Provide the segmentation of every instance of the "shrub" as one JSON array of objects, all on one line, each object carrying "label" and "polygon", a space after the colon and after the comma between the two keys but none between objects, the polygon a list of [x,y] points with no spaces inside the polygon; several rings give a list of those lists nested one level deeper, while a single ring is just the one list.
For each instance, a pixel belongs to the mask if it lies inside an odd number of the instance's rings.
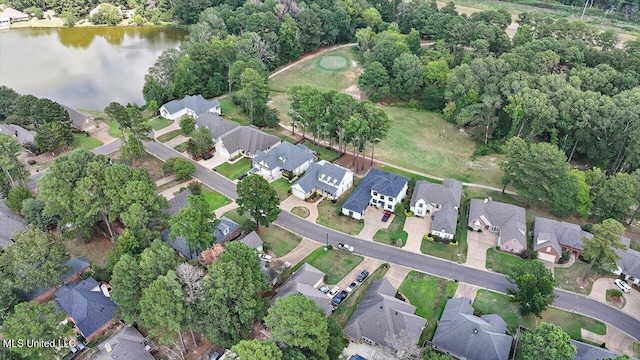
[{"label": "shrub", "polygon": [[534,260],[538,258],[538,252],[534,250],[529,249],[525,249],[521,254],[520,252],[520,257],[523,259],[529,259]]},{"label": "shrub", "polygon": [[95,264],[94,264],[92,265],[91,266],[91,271],[94,279],[98,280],[96,281],[109,282],[111,279],[111,273],[108,268],[108,267],[103,268]]},{"label": "shrub", "polygon": [[232,103],[237,106],[239,106],[243,104],[244,102],[244,98],[242,95],[238,94],[232,94],[231,97]]},{"label": "shrub", "polygon": [[404,205],[400,203],[397,203],[394,209],[394,214],[397,215],[401,215],[405,210]]},{"label": "shrub", "polygon": [[189,183],[187,187],[191,192],[194,195],[201,195],[202,193],[202,189],[203,187],[201,183],[197,181],[193,181]]},{"label": "shrub", "polygon": [[185,135],[190,135],[195,129],[195,121],[192,117],[188,115],[183,115],[185,116],[182,116],[179,122],[180,127]]},{"label": "shrub", "polygon": [[44,18],[44,14],[43,10],[37,7],[33,6],[32,6],[25,9],[23,11],[29,15],[34,16],[39,19],[43,19]]},{"label": "shrub", "polygon": [[617,297],[620,298],[624,295],[623,294],[620,290],[616,289],[613,289],[609,290],[609,295],[613,297]]},{"label": "shrub", "polygon": [[454,241],[450,241],[449,244],[450,246],[454,246],[455,247],[459,246],[459,242],[456,240],[452,240]]},{"label": "shrub", "polygon": [[482,144],[478,146],[472,156],[473,158],[492,154],[501,154],[502,152],[502,146],[500,142],[496,141],[492,141],[487,144]]},{"label": "shrub", "polygon": [[405,208],[404,215],[408,217],[411,217],[415,214],[411,211],[407,211]]},{"label": "shrub", "polygon": [[195,164],[187,159],[175,157],[176,158],[169,158],[163,165],[162,169],[165,174],[175,174],[177,180],[184,180],[190,177],[195,171]]},{"label": "shrub", "polygon": [[427,235],[424,235],[423,239],[429,241],[433,242],[434,240],[435,242],[435,238],[430,234],[425,234]]},{"label": "shrub", "polygon": [[24,187],[17,186],[10,189],[8,193],[6,205],[14,211],[19,213],[21,210],[23,201],[34,197],[29,190]]},{"label": "shrub", "polygon": [[560,263],[562,264],[567,262],[570,258],[570,254],[568,252],[564,251],[562,251],[562,254],[559,260]]}]

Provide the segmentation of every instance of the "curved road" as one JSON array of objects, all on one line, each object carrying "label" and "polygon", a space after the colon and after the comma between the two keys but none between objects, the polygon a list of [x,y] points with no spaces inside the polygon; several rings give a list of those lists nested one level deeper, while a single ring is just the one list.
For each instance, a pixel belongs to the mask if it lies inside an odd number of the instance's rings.
[{"label": "curved road", "polygon": [[[394,247],[370,241],[362,240],[308,221],[287,212],[282,212],[275,223],[297,234],[321,243],[325,243],[328,237],[329,244],[346,243],[352,245],[358,254],[379,259],[393,264],[397,264],[440,277],[453,279],[503,293],[510,284],[503,275],[471,268],[452,262],[429,256],[410,252]],[[557,298],[553,306],[586,315],[610,324],[625,332],[636,339],[640,339],[640,320],[633,317],[614,308],[585,296],[562,290],[556,289]],[[226,196],[235,200],[237,196],[235,184],[222,176],[196,163],[196,171],[194,177]],[[178,152],[157,142],[144,142],[148,152],[162,160],[172,157],[181,156]]]}]

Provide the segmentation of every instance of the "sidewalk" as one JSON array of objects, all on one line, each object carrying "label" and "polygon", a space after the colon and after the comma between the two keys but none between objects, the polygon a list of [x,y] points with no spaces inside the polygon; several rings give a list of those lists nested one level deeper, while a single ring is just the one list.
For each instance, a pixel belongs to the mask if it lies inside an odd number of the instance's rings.
[{"label": "sidewalk", "polygon": [[301,243],[292,251],[277,260],[284,262],[290,262],[293,266],[302,260],[313,251],[322,246],[321,244],[303,237]]}]

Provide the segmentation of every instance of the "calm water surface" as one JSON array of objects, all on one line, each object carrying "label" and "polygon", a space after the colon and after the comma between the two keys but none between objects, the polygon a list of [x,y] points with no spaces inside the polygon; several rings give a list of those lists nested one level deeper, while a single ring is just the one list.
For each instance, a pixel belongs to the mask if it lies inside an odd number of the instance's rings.
[{"label": "calm water surface", "polygon": [[135,102],[143,104],[142,90],[144,83],[144,75],[161,52],[169,48],[177,48],[186,33],[179,30],[162,28],[116,27],[78,27],[70,28],[15,29],[0,31],[0,84],[8,86],[23,94],[32,94],[39,97],[45,97],[75,108],[101,110],[113,100],[122,103]]}]

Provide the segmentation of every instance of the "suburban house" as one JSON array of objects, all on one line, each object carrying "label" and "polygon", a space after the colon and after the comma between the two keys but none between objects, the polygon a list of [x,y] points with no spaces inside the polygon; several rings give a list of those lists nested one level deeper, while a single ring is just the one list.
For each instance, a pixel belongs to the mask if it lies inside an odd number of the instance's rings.
[{"label": "suburban house", "polygon": [[13,235],[18,232],[22,232],[26,231],[26,226],[25,226],[22,218],[7,206],[4,202],[0,202],[0,248],[5,248],[13,244]]},{"label": "suburban house", "polygon": [[15,136],[18,141],[21,145],[28,143],[35,143],[35,132],[27,130],[20,126],[12,124],[0,124],[0,133],[8,135]]},{"label": "suburban house", "polygon": [[367,175],[363,178],[359,185],[343,205],[342,210],[343,214],[359,220],[363,216],[368,205],[372,205],[385,210],[393,211],[396,205],[400,203],[406,196],[408,187],[408,179],[404,177],[373,168],[371,168]]},{"label": "suburban house", "polygon": [[570,343],[574,345],[577,350],[575,360],[596,360],[613,359],[619,355],[605,348],[599,347],[589,344],[572,339],[571,338]]},{"label": "suburban house", "polygon": [[244,156],[252,158],[260,151],[264,152],[268,151],[281,142],[280,138],[263,132],[254,126],[239,126],[220,136],[215,145],[217,153],[228,159],[234,158],[238,156]]},{"label": "suburban house", "polygon": [[[238,237],[241,232],[241,228],[239,224],[224,216],[219,219],[219,222],[212,234],[212,244],[214,243],[223,244]],[[200,252],[196,251],[191,251],[185,239],[178,235],[175,240],[172,240],[170,236],[171,230],[167,229],[160,234],[161,240],[174,249],[181,255],[187,259],[197,259]],[[206,250],[205,248],[200,251]]]},{"label": "suburban house", "polygon": [[526,231],[526,218],[525,209],[521,207],[509,204],[494,201],[490,198],[483,199],[472,199],[470,205],[468,226],[475,231],[480,230],[498,234],[498,244],[502,251],[516,253],[520,253],[527,248]]},{"label": "suburban house", "polygon": [[155,357],[150,354],[151,347],[147,339],[140,334],[137,329],[132,326],[126,326],[96,347],[98,352],[93,354],[92,360],[134,359],[137,360],[155,360]]},{"label": "suburban house", "polygon": [[304,200],[309,197],[314,193],[334,199],[338,198],[353,185],[353,172],[343,167],[336,165],[325,160],[317,162],[311,163],[305,174],[295,183],[291,186],[292,194],[297,197]]},{"label": "suburban house", "polygon": [[224,119],[217,113],[208,112],[201,115],[196,118],[195,123],[196,128],[206,127],[210,132],[214,141],[216,141],[224,134],[240,126],[238,123]]},{"label": "suburban house", "polygon": [[325,278],[325,274],[321,271],[307,263],[304,263],[287,281],[276,290],[279,297],[284,297],[294,293],[298,293],[309,299],[313,300],[324,310],[326,315],[329,315],[332,311],[331,298],[317,289],[323,282]]},{"label": "suburban house", "polygon": [[0,13],[0,30],[5,29],[9,29],[11,24],[21,21],[29,21],[29,15],[17,10],[10,8],[4,8]]},{"label": "suburban house", "polygon": [[259,252],[263,252],[264,248],[264,242],[254,230],[246,235],[241,239],[239,241],[243,243],[249,247],[254,249]]},{"label": "suburban house", "polygon": [[169,200],[168,199],[169,208],[161,209],[161,211],[171,216],[175,215],[179,210],[186,206],[187,202],[187,197],[192,194],[190,190],[187,189],[179,193]]},{"label": "suburban house", "polygon": [[352,341],[357,342],[363,341],[371,345],[389,346],[385,338],[389,334],[398,334],[403,330],[412,337],[413,342],[417,345],[423,329],[426,325],[427,321],[415,314],[416,307],[395,297],[397,291],[388,280],[384,279],[373,281],[349,320],[343,330],[344,335]]},{"label": "suburban house", "polygon": [[90,265],[86,260],[81,257],[75,257],[68,260],[64,265],[64,272],[61,273],[59,277],[59,284],[50,288],[39,287],[29,292],[24,292],[20,295],[27,301],[35,301],[41,303],[43,303],[52,299],[55,293],[62,285],[67,284],[80,282],[82,274],[90,270]]},{"label": "suburban house", "polygon": [[66,313],[68,319],[75,323],[77,332],[85,338],[87,342],[100,335],[106,331],[114,322],[113,313],[117,306],[110,297],[107,286],[99,283],[91,277],[78,283],[70,283],[63,286],[55,293],[56,297],[55,302],[58,308]]},{"label": "suburban house", "polygon": [[201,95],[186,95],[183,99],[173,100],[161,106],[159,110],[161,116],[170,120],[175,120],[180,118],[184,115],[188,115],[195,119],[199,116],[208,112],[219,114],[220,116],[221,112],[220,103],[218,99],[208,100],[204,99]]},{"label": "suburban house", "polygon": [[618,276],[623,275],[625,280],[630,280],[636,285],[640,285],[640,252],[630,248],[630,239],[625,237],[621,237],[621,242],[625,245],[625,249],[616,249],[614,250],[620,258],[617,263],[618,267],[613,273]]},{"label": "suburban house", "polygon": [[447,300],[442,316],[438,322],[436,330],[432,340],[432,345],[434,349],[460,359],[489,360],[508,360],[513,338],[505,333],[508,325],[500,316],[495,314],[483,315],[479,317],[474,315],[474,310],[471,304],[471,300],[467,298],[456,298]]},{"label": "suburban house", "polygon": [[93,116],[85,113],[80,112],[70,107],[61,104],[66,110],[69,115],[70,119],[71,125],[78,130],[85,131],[90,131],[98,127]]},{"label": "suburban house", "polygon": [[257,169],[259,174],[268,179],[279,179],[283,174],[299,175],[305,171],[315,159],[314,153],[305,146],[300,144],[294,145],[288,142],[282,142],[266,152],[262,151],[258,151],[253,159],[253,167]]},{"label": "suburban house", "polygon": [[546,218],[536,217],[535,222],[533,247],[538,253],[538,258],[545,261],[556,262],[561,258],[562,252],[566,252],[578,258],[583,252],[583,238],[593,238],[592,234],[582,230],[580,226],[576,224],[558,221]]},{"label": "suburban house", "polygon": [[412,197],[410,203],[410,209],[416,217],[432,216],[431,234],[446,239],[453,239],[456,231],[463,186],[462,182],[452,179],[445,179],[442,184],[437,184],[422,180],[416,182]]}]

